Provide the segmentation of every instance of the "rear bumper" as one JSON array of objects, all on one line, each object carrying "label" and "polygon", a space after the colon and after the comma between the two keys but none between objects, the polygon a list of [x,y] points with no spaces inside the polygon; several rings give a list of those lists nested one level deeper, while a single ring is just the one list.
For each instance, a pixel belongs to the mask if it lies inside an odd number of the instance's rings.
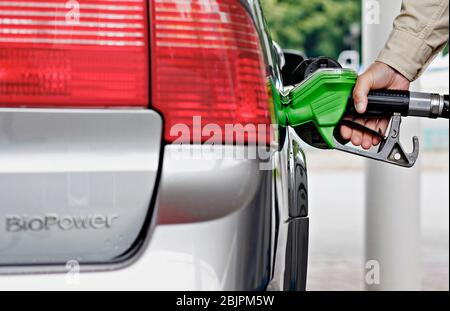
[{"label": "rear bumper", "polygon": [[[152,218],[152,223],[140,248],[132,257],[119,263],[100,265],[79,265],[80,275],[64,266],[14,267],[14,272],[5,267],[0,268],[0,273],[16,273],[12,275],[0,275],[0,289],[51,289],[55,290],[68,289],[97,290],[104,289],[168,290],[241,290],[264,289],[271,277],[271,265],[273,249],[273,205],[274,199],[273,170],[259,164],[264,161],[256,159],[241,159],[230,153],[222,157],[190,155],[177,153],[174,146],[165,146],[164,158],[156,202]],[[249,149],[246,147],[216,146],[213,148],[237,152],[238,148]],[[197,148],[205,148],[198,146],[189,146],[192,152]]]},{"label": "rear bumper", "polygon": [[[191,154],[177,153],[174,146],[165,146],[163,164],[152,219],[152,225],[148,228],[141,246],[129,259],[110,265],[81,265],[78,270],[63,266],[16,267],[14,275],[0,275],[0,290],[168,290],[277,290],[284,289],[297,290],[305,288],[306,276],[308,236],[308,219],[304,217],[291,217],[289,198],[287,187],[280,184],[280,180],[288,180],[284,164],[289,163],[285,157],[290,153],[285,150],[274,152],[267,161],[255,159],[240,159],[233,155],[217,157],[194,156],[194,149],[206,146],[189,146]],[[246,147],[214,146],[223,151]],[[0,274],[9,270],[0,269]]]},{"label": "rear bumper", "polygon": [[163,165],[160,186],[158,192],[157,202],[158,224],[182,224],[206,221],[221,218],[242,209],[253,208],[253,213],[259,213],[263,210],[269,210],[272,203],[272,191],[271,187],[272,179],[272,158],[270,154],[263,155],[267,160],[255,159],[254,155],[258,156],[258,149],[242,146],[214,146],[213,148],[205,146],[192,146],[182,147],[170,145],[165,147]]},{"label": "rear bumper", "polygon": [[271,264],[274,238],[273,231],[274,198],[273,157],[266,154],[267,160],[251,157],[259,154],[257,150],[249,151],[250,147],[238,146],[189,146],[183,150],[176,146],[166,146],[160,186],[156,203],[157,223],[148,251],[153,261],[153,274],[158,280],[151,287],[156,289],[201,290],[264,290],[271,276]]}]

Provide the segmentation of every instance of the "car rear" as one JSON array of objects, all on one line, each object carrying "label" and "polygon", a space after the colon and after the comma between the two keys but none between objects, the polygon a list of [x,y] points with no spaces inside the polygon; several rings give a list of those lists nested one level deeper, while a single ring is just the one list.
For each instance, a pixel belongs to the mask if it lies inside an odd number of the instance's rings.
[{"label": "car rear", "polygon": [[5,289],[59,289],[63,288],[106,289],[265,289],[274,274],[276,213],[274,168],[277,164],[277,138],[270,123],[277,123],[272,95],[276,78],[271,49],[258,3],[253,1],[219,0],[186,1],[182,0],[68,0],[17,0],[0,2],[0,213],[0,288]]}]

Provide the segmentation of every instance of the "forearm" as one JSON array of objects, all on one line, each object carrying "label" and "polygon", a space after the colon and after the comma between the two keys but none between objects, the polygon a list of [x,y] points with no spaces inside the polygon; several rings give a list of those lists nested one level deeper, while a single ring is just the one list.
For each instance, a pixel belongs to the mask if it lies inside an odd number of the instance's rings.
[{"label": "forearm", "polygon": [[378,56],[377,60],[387,64],[399,72],[409,80],[412,81],[416,79],[446,44],[448,40],[449,32],[449,0],[403,0],[402,9],[400,15],[394,20],[394,28],[385,46]]}]

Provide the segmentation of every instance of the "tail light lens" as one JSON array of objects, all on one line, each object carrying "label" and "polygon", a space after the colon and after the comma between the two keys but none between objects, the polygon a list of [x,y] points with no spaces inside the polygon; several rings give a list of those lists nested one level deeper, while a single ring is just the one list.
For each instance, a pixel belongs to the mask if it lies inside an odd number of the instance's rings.
[{"label": "tail light lens", "polygon": [[[186,125],[190,131],[190,141],[198,142],[211,141],[212,135],[205,127],[196,127],[193,120],[201,118],[201,126],[214,125],[223,131],[219,142],[259,140],[269,141],[270,115],[265,69],[257,32],[250,17],[238,0],[10,0],[1,0],[0,5],[0,107],[63,107],[86,108],[129,107],[148,107],[149,79],[148,2],[151,2],[151,46],[152,106],[163,114],[165,121],[165,140],[171,143],[180,137],[170,131],[178,124]],[[227,126],[243,126],[246,132],[234,132],[231,138],[227,133]],[[261,125],[266,127],[262,134],[259,130]]]},{"label": "tail light lens", "polygon": [[[153,0],[151,9],[152,99],[152,107],[158,109],[165,117],[165,140],[172,142],[181,138],[177,130],[170,132],[178,124],[186,125],[190,130],[190,140],[195,142],[214,141],[217,136],[193,123],[194,117],[201,118],[201,126],[212,125],[209,129],[221,128],[220,142],[246,141],[259,139],[268,140],[270,117],[265,68],[257,32],[250,17],[238,0]],[[227,125],[265,125],[265,134],[258,131],[235,132],[233,136],[226,135]]]},{"label": "tail light lens", "polygon": [[14,0],[10,1],[0,0],[0,106],[7,107],[101,107],[134,106],[147,107],[149,85],[148,70],[148,17],[147,0],[77,0]]}]

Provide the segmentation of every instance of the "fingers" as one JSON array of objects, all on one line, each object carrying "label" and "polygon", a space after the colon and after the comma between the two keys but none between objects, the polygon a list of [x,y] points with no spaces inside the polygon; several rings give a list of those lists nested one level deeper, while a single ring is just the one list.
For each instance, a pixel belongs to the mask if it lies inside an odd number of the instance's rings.
[{"label": "fingers", "polygon": [[[340,133],[342,138],[345,140],[349,141],[351,138],[353,130],[351,127],[344,125],[342,125],[340,129]],[[350,117],[345,117],[344,119],[348,120],[352,120],[352,118]]]},{"label": "fingers", "polygon": [[[367,150],[374,146],[378,145],[381,141],[380,137],[374,135],[369,131],[365,131],[362,129],[356,128],[352,128],[348,126],[342,125],[340,131],[341,129],[341,136],[346,140],[350,140],[354,146],[360,146],[364,149]],[[356,118],[353,122],[357,123],[366,128],[370,129],[379,133],[384,136],[388,127],[390,120],[389,118],[385,118],[378,120],[373,118],[365,120],[364,118]]]},{"label": "fingers", "polygon": [[[385,135],[389,124],[390,120],[389,118],[384,118],[379,120],[375,130],[383,136]],[[379,137],[375,136],[373,136],[372,144],[375,146],[379,144],[381,142]]]},{"label": "fingers", "polygon": [[353,91],[353,97],[355,105],[355,108],[358,113],[363,114],[366,110],[368,104],[368,100],[367,96],[369,92],[372,88],[373,87],[373,83],[372,74],[368,71],[360,76],[357,80],[355,87]]},{"label": "fingers", "polygon": [[[373,143],[376,136],[367,131],[366,130],[363,134],[362,143],[361,145],[363,149],[367,150],[371,148]],[[365,127],[374,130],[376,130],[378,122],[378,120],[376,119],[368,119],[365,124]]]},{"label": "fingers", "polygon": [[342,125],[340,129],[341,136],[344,140],[348,140],[347,141],[351,139],[353,129],[348,126],[344,125]]},{"label": "fingers", "polygon": [[[362,142],[363,138],[363,134],[362,130],[354,128],[352,131],[351,140],[352,144],[356,146],[360,146]],[[363,126],[365,126],[365,120],[362,118],[357,118],[353,121]]]}]

